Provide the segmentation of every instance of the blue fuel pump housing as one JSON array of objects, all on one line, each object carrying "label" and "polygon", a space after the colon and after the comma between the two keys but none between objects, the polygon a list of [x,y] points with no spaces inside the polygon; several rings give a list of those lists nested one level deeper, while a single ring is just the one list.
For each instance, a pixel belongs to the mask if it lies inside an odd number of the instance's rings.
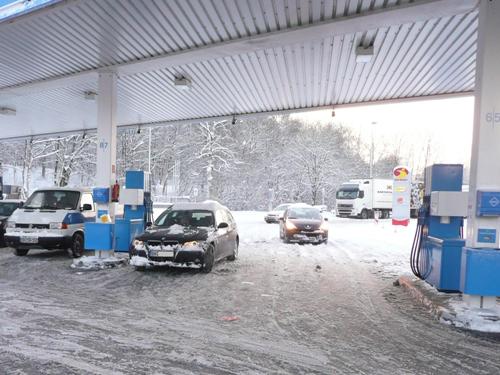
[{"label": "blue fuel pump housing", "polygon": [[[150,189],[149,174],[142,171],[126,171],[125,185],[119,195],[119,200],[124,206],[124,214],[122,218],[116,218],[115,223],[85,223],[85,249],[112,250],[119,252],[128,252],[135,237],[144,232],[147,222],[151,222],[153,218],[152,203]],[[95,202],[109,203],[110,199],[110,188],[96,188],[93,193]]]},{"label": "blue fuel pump housing", "polygon": [[440,291],[459,292],[461,270],[462,248],[466,245],[463,236],[463,218],[466,214],[466,195],[461,193],[463,176],[463,166],[454,164],[436,164],[425,168],[425,188],[424,203],[420,209],[417,229],[412,249],[411,262],[412,270],[416,276],[426,281]]}]

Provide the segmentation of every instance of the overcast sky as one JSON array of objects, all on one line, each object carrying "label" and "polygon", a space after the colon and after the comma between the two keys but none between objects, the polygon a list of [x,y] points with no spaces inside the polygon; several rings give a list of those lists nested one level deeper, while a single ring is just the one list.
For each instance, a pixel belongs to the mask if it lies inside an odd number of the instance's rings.
[{"label": "overcast sky", "polygon": [[308,121],[317,122],[340,123],[351,128],[355,134],[360,134],[362,139],[369,145],[371,135],[370,130],[373,125],[375,144],[375,160],[384,153],[393,150],[400,146],[400,154],[403,158],[403,162],[408,164],[412,167],[423,167],[428,144],[430,139],[430,162],[469,164],[472,134],[473,112],[474,101],[472,96],[459,98],[424,101],[419,101],[397,104],[374,105],[354,108],[336,109],[334,118],[331,110],[303,113],[295,115]]}]

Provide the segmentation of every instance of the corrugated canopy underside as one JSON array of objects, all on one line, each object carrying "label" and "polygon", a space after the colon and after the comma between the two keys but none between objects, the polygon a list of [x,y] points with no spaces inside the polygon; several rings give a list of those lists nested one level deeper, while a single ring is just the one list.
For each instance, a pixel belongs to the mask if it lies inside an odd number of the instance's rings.
[{"label": "corrugated canopy underside", "polygon": [[[240,114],[312,108],[332,105],[472,91],[474,86],[477,27],[477,12],[474,8],[462,13],[401,23],[383,20],[388,10],[415,5],[421,2],[377,0],[123,0],[73,0],[54,3],[36,12],[0,23],[0,108],[15,109],[16,115],[0,115],[0,138],[89,129],[96,128],[96,101],[85,100],[84,91],[97,91],[97,72],[102,69],[118,71],[118,125],[158,123]],[[357,63],[355,50],[358,45],[374,47],[374,55],[368,63]],[[376,28],[364,29],[356,16],[377,14]],[[190,90],[180,90],[173,85],[175,76],[185,76],[193,82]],[[289,31],[306,30],[306,40]],[[332,24],[331,34],[315,25]]]}]

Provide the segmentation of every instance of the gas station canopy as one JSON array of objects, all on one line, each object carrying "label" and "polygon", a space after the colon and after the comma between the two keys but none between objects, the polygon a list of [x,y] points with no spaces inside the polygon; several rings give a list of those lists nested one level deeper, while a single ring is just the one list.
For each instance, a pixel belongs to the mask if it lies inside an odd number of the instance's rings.
[{"label": "gas station canopy", "polygon": [[331,108],[337,105],[470,92],[474,89],[478,17],[475,0],[260,0],[158,0],[142,1],[63,0],[49,2],[45,7],[0,21],[0,138],[7,138],[90,130],[97,128],[96,103],[98,72],[114,72],[118,75],[117,92],[118,99],[117,126],[133,126],[197,121],[206,119],[315,108]]}]

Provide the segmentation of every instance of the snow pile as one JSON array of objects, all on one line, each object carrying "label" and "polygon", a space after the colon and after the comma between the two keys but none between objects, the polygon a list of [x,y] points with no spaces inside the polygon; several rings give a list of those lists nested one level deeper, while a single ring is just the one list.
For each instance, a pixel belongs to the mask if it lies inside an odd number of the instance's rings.
[{"label": "snow pile", "polygon": [[119,258],[114,256],[103,258],[95,256],[83,256],[80,258],[74,259],[72,265],[71,263],[71,268],[81,270],[98,270],[112,268],[126,263],[128,259],[124,258]]},{"label": "snow pile", "polygon": [[132,256],[132,258],[130,260],[129,264],[136,267],[148,267],[149,265],[147,258],[138,256]]},{"label": "snow pile", "polygon": [[496,333],[500,332],[500,306],[497,301],[496,306],[491,308],[479,308],[471,307],[467,302],[463,300],[461,295],[454,295],[450,301],[450,310],[442,314],[440,318],[443,322],[450,324],[456,327],[463,328],[476,331],[492,333]]}]

